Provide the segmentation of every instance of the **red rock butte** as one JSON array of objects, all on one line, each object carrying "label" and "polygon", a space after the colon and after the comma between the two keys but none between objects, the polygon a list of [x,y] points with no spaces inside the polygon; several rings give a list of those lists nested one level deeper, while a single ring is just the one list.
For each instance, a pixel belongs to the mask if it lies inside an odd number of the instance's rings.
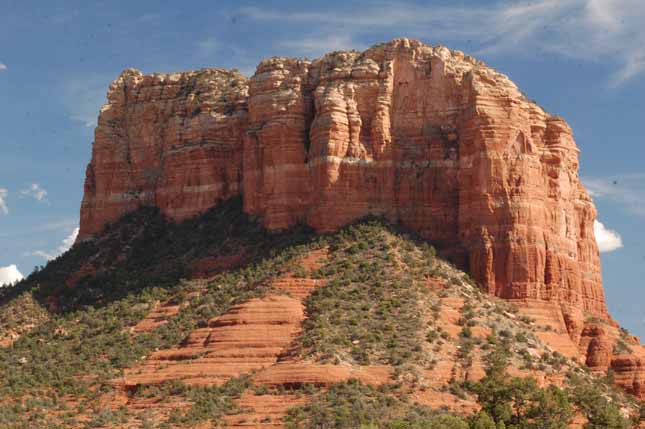
[{"label": "red rock butte", "polygon": [[262,61],[250,80],[234,70],[210,69],[179,73],[145,75],[133,69],[125,70],[111,85],[96,128],[91,161],[87,168],[79,239],[89,239],[107,224],[142,205],[154,205],[176,222],[200,214],[224,199],[242,195],[246,213],[257,216],[266,228],[276,231],[304,222],[319,231],[331,231],[367,215],[381,215],[412,230],[437,244],[443,254],[470,272],[474,279],[492,294],[523,303],[565,328],[578,346],[588,317],[609,321],[601,281],[599,253],[592,229],[597,210],[578,177],[578,151],[568,124],[527,99],[509,78],[464,53],[407,39],[398,39],[361,51],[334,52],[314,61],[277,57]]}]

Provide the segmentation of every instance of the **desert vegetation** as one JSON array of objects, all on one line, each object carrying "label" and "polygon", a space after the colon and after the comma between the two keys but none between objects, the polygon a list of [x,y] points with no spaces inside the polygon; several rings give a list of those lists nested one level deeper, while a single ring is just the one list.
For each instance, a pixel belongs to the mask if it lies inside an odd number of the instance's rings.
[{"label": "desert vegetation", "polygon": [[[4,331],[13,331],[10,343],[0,349],[0,426],[7,429],[40,428],[187,428],[223,425],[226,417],[244,412],[238,401],[247,391],[257,395],[288,395],[310,399],[288,411],[284,424],[294,428],[565,428],[577,416],[582,416],[586,429],[631,427],[624,410],[635,410],[637,405],[568,359],[545,348],[534,335],[536,325],[509,304],[481,293],[468,276],[440,258],[432,245],[378,219],[367,219],[333,234],[316,235],[302,228],[271,235],[242,213],[239,200],[233,200],[182,224],[169,224],[158,212],[145,208],[110,226],[96,241],[82,243],[16,285],[0,291],[0,323]],[[143,362],[153,352],[181,345],[191,332],[249,299],[288,292],[272,289],[272,280],[284,275],[320,280],[320,284],[304,302],[306,319],[292,349],[303,362],[354,367],[377,365],[392,368],[392,380],[378,387],[353,380],[326,385],[308,383],[273,386],[254,384],[253,372],[229,379],[224,385],[188,385],[179,380],[124,388],[118,384],[125,370]],[[475,404],[480,411],[469,415],[419,403],[416,396],[446,395]],[[189,280],[191,264],[199,259],[233,255],[236,262],[202,279]],[[181,308],[161,324],[141,333],[133,329],[160,302],[176,303]],[[567,373],[562,386],[540,387],[531,377],[510,376],[510,368],[549,374]],[[320,268],[305,269],[298,259],[323,247],[328,255]],[[440,386],[429,378],[438,365],[453,364],[449,380]],[[476,382],[466,375],[481,364],[486,373]],[[154,405],[142,410],[121,405],[132,401]]]}]

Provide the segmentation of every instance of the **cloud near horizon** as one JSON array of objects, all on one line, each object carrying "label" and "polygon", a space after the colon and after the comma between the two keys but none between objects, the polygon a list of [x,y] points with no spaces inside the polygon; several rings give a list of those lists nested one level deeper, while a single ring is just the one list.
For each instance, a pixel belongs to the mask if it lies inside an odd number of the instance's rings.
[{"label": "cloud near horizon", "polygon": [[2,72],[8,70],[8,68],[4,63],[0,62],[0,72]]},{"label": "cloud near horizon", "polygon": [[413,4],[359,3],[360,13],[353,9],[328,11],[316,10],[288,12],[267,7],[242,7],[239,14],[256,21],[273,21],[304,26],[306,33],[298,40],[286,40],[277,44],[304,54],[317,56],[331,49],[361,48],[360,40],[383,31],[399,32],[402,27],[410,37],[422,38],[432,43],[435,39],[473,42],[474,53],[497,55],[509,53],[531,55],[547,53],[585,61],[609,63],[613,70],[608,78],[609,87],[617,87],[645,73],[645,51],[641,48],[645,42],[645,3],[641,0],[516,0],[483,7],[444,6],[440,7],[418,6]]},{"label": "cloud near horizon", "polygon": [[599,249],[600,253],[606,253],[611,252],[623,247],[622,237],[616,231],[609,229],[607,229],[601,221],[595,220],[594,223],[594,233]]},{"label": "cloud near horizon", "polygon": [[0,267],[0,287],[3,286],[12,284],[15,282],[23,279],[23,276],[17,268],[18,267],[14,264],[4,267]]},{"label": "cloud near horizon", "polygon": [[61,244],[56,249],[49,251],[37,250],[31,253],[32,256],[40,257],[48,261],[54,259],[64,253],[72,247],[79,233],[79,229],[77,226],[67,237],[63,239]]}]

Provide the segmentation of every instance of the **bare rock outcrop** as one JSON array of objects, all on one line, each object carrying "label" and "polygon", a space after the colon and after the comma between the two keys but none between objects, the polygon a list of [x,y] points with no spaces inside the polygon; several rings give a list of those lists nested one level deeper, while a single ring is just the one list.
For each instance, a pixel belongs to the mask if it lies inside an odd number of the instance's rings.
[{"label": "bare rock outcrop", "polygon": [[628,392],[641,399],[645,398],[645,348],[640,346],[639,353],[631,355],[622,355],[614,356],[611,362],[611,367],[614,373],[614,377],[615,383],[621,386]]},{"label": "bare rock outcrop", "polygon": [[100,232],[106,224],[143,205],[153,205],[161,208],[166,215],[177,220],[182,220],[203,212],[221,200],[239,194],[242,170],[242,146],[247,124],[247,79],[235,71],[212,69],[183,73],[144,75],[138,71],[128,68],[110,86],[106,103],[101,109],[92,150],[92,159],[86,170],[85,190],[81,210],[81,239]]},{"label": "bare rock outcrop", "polygon": [[[568,123],[528,100],[510,79],[464,53],[407,39],[397,39],[361,52],[334,52],[314,61],[276,57],[261,62],[250,80],[236,72],[210,68],[195,72],[147,75],[128,69],[110,86],[107,103],[101,110],[82,203],[80,240],[91,238],[108,223],[142,205],[154,205],[173,220],[181,220],[201,213],[226,198],[242,194],[246,213],[257,216],[268,229],[284,229],[303,222],[320,231],[331,231],[366,215],[380,215],[410,228],[437,245],[447,257],[470,272],[475,280],[491,294],[511,300],[549,316],[571,339],[573,351],[584,340],[585,320],[592,317],[613,324],[607,311],[601,280],[599,253],[592,229],[597,210],[578,178],[578,150]],[[592,363],[609,367],[612,359],[609,344],[598,336],[590,345]]]}]

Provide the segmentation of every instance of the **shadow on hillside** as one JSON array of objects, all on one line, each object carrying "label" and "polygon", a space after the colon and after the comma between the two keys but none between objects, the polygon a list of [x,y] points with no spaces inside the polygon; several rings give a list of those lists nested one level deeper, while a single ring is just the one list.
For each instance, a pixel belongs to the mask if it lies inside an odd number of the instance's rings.
[{"label": "shadow on hillside", "polygon": [[292,245],[303,244],[313,240],[316,236],[310,228],[300,226],[283,232],[270,233],[243,211],[242,200],[238,197],[222,202],[203,214],[180,223],[169,222],[156,208],[146,207],[125,215],[118,221],[107,226],[101,234],[93,240],[76,244],[72,249],[31,274],[27,278],[13,286],[0,289],[0,306],[27,291],[32,291],[36,300],[50,311],[65,312],[89,306],[100,307],[149,287],[173,288],[181,278],[189,278],[192,272],[192,264],[205,258],[217,258],[238,260],[233,266],[226,266],[222,269],[239,267],[267,258]]},{"label": "shadow on hillside", "polygon": [[[319,237],[310,227],[300,225],[285,231],[269,232],[252,217],[244,213],[242,199],[235,197],[220,203],[203,214],[180,223],[170,222],[157,208],[144,207],[125,215],[115,223],[109,225],[93,240],[75,244],[72,249],[30,274],[27,278],[13,286],[0,289],[0,307],[28,290],[40,304],[51,312],[65,313],[89,306],[100,307],[150,287],[175,288],[179,281],[195,274],[195,263],[206,260],[225,260],[219,271],[241,268],[274,256],[291,246],[311,243]],[[429,242],[400,225],[392,225],[381,217],[369,216],[356,221],[352,225],[375,220],[393,232],[404,234],[409,239],[419,242]],[[208,274],[218,274],[216,269]]]}]

